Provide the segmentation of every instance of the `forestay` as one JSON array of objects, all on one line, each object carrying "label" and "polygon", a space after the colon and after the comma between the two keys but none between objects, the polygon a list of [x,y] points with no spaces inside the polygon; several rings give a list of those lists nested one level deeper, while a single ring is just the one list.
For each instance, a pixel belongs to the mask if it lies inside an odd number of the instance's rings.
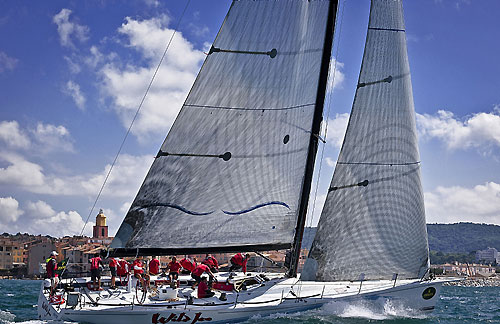
[{"label": "forestay", "polygon": [[112,243],[112,248],[147,249],[166,253],[199,252],[204,251],[257,250],[289,248],[293,240],[309,145],[324,43],[329,1],[252,1],[234,1],[220,31],[184,104],[115,238]]},{"label": "forestay", "polygon": [[428,267],[428,246],[424,210],[411,83],[407,53],[402,3],[396,0],[372,0],[369,25],[359,81],[347,130],[326,201],[320,219],[317,231],[301,279],[324,281],[370,279],[391,279],[395,273],[399,278],[415,278],[424,274]]}]

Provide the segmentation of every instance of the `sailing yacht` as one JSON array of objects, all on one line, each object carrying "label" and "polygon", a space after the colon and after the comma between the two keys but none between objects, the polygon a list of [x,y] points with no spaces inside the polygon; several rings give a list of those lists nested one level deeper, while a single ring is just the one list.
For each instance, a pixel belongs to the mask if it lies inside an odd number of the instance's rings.
[{"label": "sailing yacht", "polygon": [[290,260],[286,273],[218,273],[215,297],[197,299],[190,276],[179,276],[179,288],[169,287],[165,278],[152,276],[151,282],[157,287],[147,292],[131,277],[121,289],[96,292],[88,290],[88,278],[67,280],[55,300],[42,285],[38,305],[39,318],[92,323],[110,323],[224,322],[245,320],[252,316],[303,311],[333,303],[338,305],[360,302],[384,303],[390,301],[424,312],[433,310],[443,281],[429,279],[429,259],[412,94],[401,0],[372,0],[365,50],[350,120],[315,238],[302,273],[297,273],[301,245],[323,112],[338,1],[334,0],[258,1],[234,0],[230,9],[186,100],[157,155],[109,250],[110,256],[167,255],[262,251],[290,249]]}]

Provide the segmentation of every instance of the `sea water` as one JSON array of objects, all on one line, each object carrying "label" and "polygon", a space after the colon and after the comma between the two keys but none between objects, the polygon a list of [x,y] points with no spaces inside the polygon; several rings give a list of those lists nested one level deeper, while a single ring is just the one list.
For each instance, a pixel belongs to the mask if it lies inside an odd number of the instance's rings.
[{"label": "sea water", "polygon": [[[374,310],[371,306],[361,303],[338,306],[327,305],[319,309],[293,314],[279,314],[269,317],[261,317],[257,315],[243,324],[251,324],[263,323],[270,324],[360,324],[369,323],[414,324],[437,323],[449,324],[454,323],[500,323],[500,287],[443,287],[434,312],[423,315],[406,308],[388,302]],[[26,280],[0,280],[0,324],[22,323],[27,324],[40,324],[45,322],[37,320],[37,299],[41,282]]]}]

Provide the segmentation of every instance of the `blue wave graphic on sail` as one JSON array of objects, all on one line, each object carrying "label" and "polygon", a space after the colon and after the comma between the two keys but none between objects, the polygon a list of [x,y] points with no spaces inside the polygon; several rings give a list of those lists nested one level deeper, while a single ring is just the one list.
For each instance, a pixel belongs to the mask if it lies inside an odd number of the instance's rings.
[{"label": "blue wave graphic on sail", "polygon": [[233,212],[222,210],[223,212],[224,213],[228,215],[238,215],[247,213],[252,211],[256,209],[271,205],[280,205],[290,209],[289,205],[286,204],[286,203],[278,201],[272,201],[270,202],[264,203],[239,211]]},{"label": "blue wave graphic on sail", "polygon": [[157,204],[144,205],[140,207],[142,208],[155,207],[159,206],[163,207],[167,207],[176,209],[188,214],[196,216],[200,216],[212,214],[215,211],[205,212],[199,212],[191,211],[179,205],[167,203],[159,203]]}]

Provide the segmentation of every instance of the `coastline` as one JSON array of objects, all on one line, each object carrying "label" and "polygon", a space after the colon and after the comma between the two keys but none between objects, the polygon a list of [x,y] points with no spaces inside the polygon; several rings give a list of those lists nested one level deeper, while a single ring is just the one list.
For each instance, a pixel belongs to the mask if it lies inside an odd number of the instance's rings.
[{"label": "coastline", "polygon": [[445,283],[444,286],[448,286],[471,287],[500,287],[500,277],[497,275],[489,277],[470,277],[460,281],[448,282]]}]

